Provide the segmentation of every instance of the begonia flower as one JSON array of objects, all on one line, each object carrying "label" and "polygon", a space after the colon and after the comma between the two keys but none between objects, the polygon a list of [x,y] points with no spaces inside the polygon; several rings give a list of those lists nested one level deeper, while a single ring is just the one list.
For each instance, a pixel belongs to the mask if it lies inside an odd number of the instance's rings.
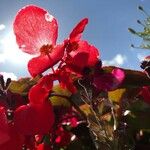
[{"label": "begonia flower", "polygon": [[57,63],[63,56],[64,50],[64,44],[56,45],[57,36],[58,32],[58,27],[56,19],[45,10],[36,6],[32,5],[30,5],[21,9],[16,16],[14,23],[13,29],[16,36],[16,40],[18,45],[21,50],[27,53],[35,55],[35,57],[31,59],[28,63],[28,69],[31,75],[34,77],[39,74],[40,74]]},{"label": "begonia flower", "polygon": [[56,131],[56,136],[57,136],[55,140],[55,143],[61,147],[66,146],[71,142],[71,133],[67,131],[66,131],[61,127],[59,127]]},{"label": "begonia flower", "polygon": [[74,86],[73,81],[71,77],[70,72],[66,72],[68,71],[61,69],[63,70],[58,70],[57,73],[57,77],[60,84],[62,88],[67,89],[72,93],[76,93],[77,91],[76,87]]},{"label": "begonia flower", "polygon": [[47,75],[43,77],[38,81],[38,83],[31,88],[29,92],[29,95],[28,95],[30,103],[39,104],[43,103],[48,96],[50,91],[51,91],[53,86],[54,76],[52,75]]},{"label": "begonia flower", "polygon": [[10,150],[8,149],[14,150],[18,150],[22,149],[22,144],[23,146],[24,139],[23,135],[21,135],[11,122],[8,122],[6,114],[5,109],[4,107],[0,107],[0,150]]},{"label": "begonia flower", "polygon": [[91,45],[86,41],[81,40],[82,33],[84,30],[84,29],[88,22],[88,19],[86,18],[84,18],[77,24],[70,34],[69,37],[66,42],[68,44],[66,48],[67,54],[68,54],[66,60],[67,65],[73,69],[73,70],[77,72],[81,72],[85,67],[90,67],[94,66],[97,62],[98,61],[99,53],[97,48]]},{"label": "begonia flower", "polygon": [[52,79],[51,81],[50,78],[52,76],[46,75],[48,76],[45,76],[34,86],[30,89],[29,94],[29,104],[25,105],[23,105],[17,108],[14,113],[14,119],[15,125],[22,134],[27,135],[44,134],[50,131],[53,125],[54,121],[54,116],[53,109],[51,104],[48,100],[49,91],[51,90],[53,83]]},{"label": "begonia flower", "polygon": [[24,135],[31,135],[40,134],[44,134],[48,133],[51,129],[53,125],[54,121],[54,116],[52,106],[51,104],[47,102],[48,103],[42,104],[30,104],[21,106],[18,108],[17,109],[14,114],[14,120],[15,126],[18,130],[18,131]]}]

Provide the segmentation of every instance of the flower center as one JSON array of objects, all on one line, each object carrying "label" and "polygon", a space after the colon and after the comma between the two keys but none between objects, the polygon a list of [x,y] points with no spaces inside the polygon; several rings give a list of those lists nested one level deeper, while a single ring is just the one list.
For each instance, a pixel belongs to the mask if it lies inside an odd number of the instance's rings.
[{"label": "flower center", "polygon": [[77,42],[73,42],[69,43],[67,50],[67,52],[69,52],[77,50],[79,46]]},{"label": "flower center", "polygon": [[48,45],[43,45],[40,49],[41,54],[47,55],[52,52],[53,48],[53,45],[46,44]]}]

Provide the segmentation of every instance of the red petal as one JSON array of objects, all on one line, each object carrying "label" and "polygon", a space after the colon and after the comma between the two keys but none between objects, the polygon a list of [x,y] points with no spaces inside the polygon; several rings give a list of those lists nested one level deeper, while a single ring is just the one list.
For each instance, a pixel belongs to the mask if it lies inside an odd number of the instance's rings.
[{"label": "red petal", "polygon": [[[12,122],[12,124],[7,122],[6,113],[5,115],[5,111],[1,106],[0,111],[0,150],[21,150],[22,148],[23,143],[24,141],[24,137],[18,133],[18,132],[14,126]],[[2,130],[2,135],[1,133]]]},{"label": "red petal", "polygon": [[11,126],[9,130],[9,134],[10,138],[8,141],[3,144],[0,144],[0,150],[21,150],[22,148],[23,143],[24,145],[24,139],[23,135],[21,135],[17,132],[13,126]]},{"label": "red petal", "polygon": [[72,93],[76,93],[77,91],[76,87],[74,85],[72,80],[70,76],[71,75],[69,71],[69,73],[64,71],[60,71],[62,72],[59,72],[59,76],[57,77],[60,79],[58,79],[60,83],[60,86],[61,84],[62,88],[66,88]]},{"label": "red petal", "polygon": [[59,45],[57,46],[53,49],[53,51],[48,55],[50,56],[45,55],[41,55],[37,57],[31,59],[28,63],[28,69],[31,75],[31,76],[35,77],[37,75],[42,73],[48,69],[53,66],[63,57],[64,51],[64,45]]},{"label": "red petal", "polygon": [[51,149],[50,145],[42,143],[43,144],[39,144],[36,150],[52,150],[52,147]]},{"label": "red petal", "polygon": [[10,139],[10,137],[8,132],[9,132],[8,128],[8,124],[5,112],[5,109],[2,107],[0,107],[0,145],[6,142]]},{"label": "red petal", "polygon": [[76,41],[80,40],[82,32],[83,32],[85,27],[88,23],[88,18],[85,18],[81,20],[75,27],[70,34],[70,39],[72,43],[72,41]]},{"label": "red petal", "polygon": [[98,57],[100,56],[99,53],[98,49],[92,45],[89,45],[89,49],[88,52],[89,50],[89,55],[88,64],[86,64],[90,67],[94,66],[98,61]]},{"label": "red petal", "polygon": [[21,9],[18,13],[15,19],[13,26],[14,32],[16,36],[16,40],[19,46],[23,51],[28,53],[30,54],[34,54],[39,52],[40,48],[44,45],[50,44],[55,45],[57,37],[58,31],[58,27],[56,19],[45,10],[36,6],[34,6],[30,5],[32,6],[27,6]]},{"label": "red petal", "polygon": [[17,128],[19,132],[25,135],[45,134],[50,131],[52,126],[54,122],[54,115],[52,107],[50,103],[47,103],[43,104],[39,104],[35,105],[33,104],[23,105],[16,110],[14,116],[14,124],[16,128]]},{"label": "red petal", "polygon": [[79,41],[78,44],[78,48],[76,50],[72,51],[69,53],[70,57],[68,62],[66,62],[70,65],[75,67],[73,68],[79,68],[77,69],[81,70],[85,67],[91,67],[95,65],[97,63],[99,54],[98,49],[97,49],[93,46],[88,44],[88,42],[84,41]]},{"label": "red petal", "polygon": [[46,101],[49,94],[49,92],[52,88],[53,84],[53,77],[49,75],[45,76],[39,81],[39,83],[32,87],[29,92],[29,99],[30,103],[39,104],[41,104],[45,102],[45,99]]}]

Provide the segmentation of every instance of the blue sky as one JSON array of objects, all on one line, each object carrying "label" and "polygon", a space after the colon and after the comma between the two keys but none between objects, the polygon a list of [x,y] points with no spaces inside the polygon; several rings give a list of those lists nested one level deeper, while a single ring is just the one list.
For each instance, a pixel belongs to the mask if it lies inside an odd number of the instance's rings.
[{"label": "blue sky", "polygon": [[69,36],[68,35],[72,29],[82,18],[87,17],[89,18],[89,23],[84,33],[83,38],[87,40],[92,44],[96,46],[100,51],[101,58],[104,62],[105,65],[109,64],[132,69],[140,69],[139,64],[139,59],[149,54],[149,51],[129,48],[131,44],[140,45],[141,39],[132,35],[128,31],[128,27],[132,27],[138,31],[142,30],[142,27],[136,23],[137,18],[138,19],[142,20],[146,17],[136,8],[141,5],[150,13],[150,0],[10,0],[1,0],[0,9],[0,72],[14,73],[18,78],[22,76],[29,76],[27,69],[27,61],[31,58],[26,54],[22,54],[18,49],[15,43],[14,37],[12,31],[12,25],[15,15],[19,9],[26,5],[33,4],[44,8],[48,10],[50,14],[51,14],[57,18],[59,25],[59,33],[58,42],[64,41],[62,40]]}]

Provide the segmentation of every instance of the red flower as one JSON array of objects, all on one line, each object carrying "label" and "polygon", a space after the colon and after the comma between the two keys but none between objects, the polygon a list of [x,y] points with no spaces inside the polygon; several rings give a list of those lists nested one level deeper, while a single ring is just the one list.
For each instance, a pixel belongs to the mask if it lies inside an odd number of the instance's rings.
[{"label": "red flower", "polygon": [[66,48],[67,54],[66,61],[67,65],[75,71],[77,72],[81,72],[85,67],[89,67],[93,66],[97,63],[99,54],[98,49],[91,45],[86,41],[82,41],[81,38],[82,33],[84,30],[84,29],[88,22],[88,20],[89,19],[85,18],[78,23],[70,34],[69,38],[66,42],[67,44]]},{"label": "red flower", "polygon": [[30,103],[39,104],[43,103],[44,101],[45,103],[45,99],[48,97],[49,93],[51,90],[53,86],[54,76],[52,75],[47,75],[43,77],[38,81],[38,83],[31,88],[29,92],[29,97],[28,95]]},{"label": "red flower", "polygon": [[31,135],[40,134],[44,134],[48,133],[51,129],[53,125],[54,121],[54,117],[53,110],[51,104],[47,102],[46,104],[46,102],[43,104],[30,104],[21,106],[15,111],[14,118],[15,127],[19,130],[18,131],[24,135]]},{"label": "red flower", "polygon": [[94,77],[93,83],[95,87],[99,90],[107,91],[114,90],[122,83],[125,77],[125,75],[124,71],[118,68],[114,69],[113,70],[111,73],[108,73],[96,74]]},{"label": "red flower", "polygon": [[28,65],[28,69],[30,73],[33,77],[45,71],[49,68],[56,64],[63,56],[64,51],[64,47],[62,43],[62,45],[55,46],[58,32],[58,27],[56,19],[45,10],[36,6],[31,5],[23,8],[19,11],[15,19],[14,24],[14,32],[16,36],[16,40],[19,46],[22,50],[23,51],[30,54],[34,54],[38,55],[29,61]]},{"label": "red flower", "polygon": [[0,150],[18,150],[22,149],[22,147],[24,140],[23,136],[20,134],[11,122],[8,122],[5,111],[4,107],[0,107]]},{"label": "red flower", "polygon": [[72,93],[76,93],[77,91],[76,87],[74,86],[73,81],[71,77],[71,73],[69,71],[68,73],[65,67],[61,70],[58,70],[57,72],[57,76],[58,80],[60,83],[61,87],[65,89],[66,88],[67,89]]},{"label": "red flower", "polygon": [[40,144],[38,145],[36,150],[52,150],[52,147],[51,149],[50,145],[42,143],[43,144]]},{"label": "red flower", "polygon": [[48,100],[49,91],[50,91],[53,85],[53,79],[51,75],[46,75],[48,76],[45,76],[34,86],[30,89],[29,94],[29,104],[20,106],[20,107],[16,109],[14,116],[14,122],[16,127],[22,134],[27,135],[44,134],[50,131],[53,125],[54,121],[54,116],[53,109],[51,104]]},{"label": "red flower", "polygon": [[69,53],[68,52],[67,64],[69,66],[74,70],[78,72],[81,72],[85,67],[89,67],[96,66],[94,65],[98,62],[98,58],[99,54],[98,49],[93,46],[88,44],[88,42],[84,41],[80,41],[79,40],[77,49],[73,50]]},{"label": "red flower", "polygon": [[60,146],[61,147],[66,146],[70,143],[71,139],[71,133],[67,131],[66,131],[61,127],[59,127],[56,131],[56,136],[57,136],[55,140],[56,144]]},{"label": "red flower", "polygon": [[81,20],[75,27],[70,34],[69,38],[70,42],[80,41],[79,40],[81,39],[82,33],[83,32],[85,27],[88,23],[88,18],[85,18]]}]

